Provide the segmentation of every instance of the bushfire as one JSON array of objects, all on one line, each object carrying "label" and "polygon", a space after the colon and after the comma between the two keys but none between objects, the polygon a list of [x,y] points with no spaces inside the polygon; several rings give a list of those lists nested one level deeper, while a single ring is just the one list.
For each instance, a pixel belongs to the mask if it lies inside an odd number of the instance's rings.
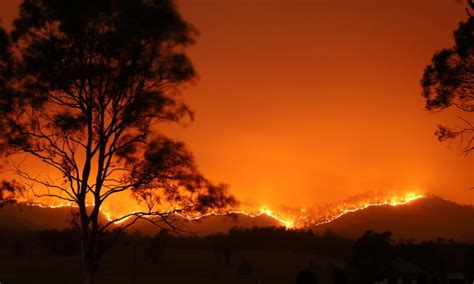
[{"label": "bushfire", "polygon": [[[412,191],[400,194],[391,194],[384,196],[369,194],[332,205],[317,209],[300,208],[296,209],[293,208],[273,209],[268,206],[264,206],[253,208],[249,206],[241,206],[241,208],[232,208],[225,210],[208,212],[204,214],[196,213],[190,214],[178,213],[174,213],[186,220],[192,221],[212,216],[222,216],[234,214],[239,215],[245,215],[253,218],[261,216],[266,216],[275,220],[287,229],[298,229],[307,227],[311,225],[319,225],[328,223],[349,213],[354,212],[375,206],[397,206],[404,205],[421,198],[425,198],[425,194]],[[69,203],[46,202],[35,200],[27,200],[23,198],[19,198],[16,202],[45,208],[76,207],[75,204]],[[105,218],[109,221],[115,220],[128,214],[140,211],[139,208],[133,208],[126,211],[116,210],[104,206],[101,212]],[[125,218],[115,222],[118,224],[126,222],[130,218]]]}]

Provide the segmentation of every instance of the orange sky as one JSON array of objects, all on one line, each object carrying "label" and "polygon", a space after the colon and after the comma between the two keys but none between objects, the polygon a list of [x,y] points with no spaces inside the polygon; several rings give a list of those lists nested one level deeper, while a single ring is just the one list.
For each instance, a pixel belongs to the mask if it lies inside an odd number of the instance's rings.
[{"label": "orange sky", "polygon": [[[425,111],[419,83],[424,67],[429,61],[434,51],[452,44],[451,34],[461,19],[465,18],[464,3],[453,0],[412,0],[390,1],[362,0],[181,0],[179,5],[184,17],[200,30],[198,42],[189,52],[200,75],[198,83],[186,89],[187,100],[196,112],[196,121],[187,128],[170,127],[167,131],[173,136],[186,141],[196,157],[202,171],[213,180],[230,184],[232,192],[241,200],[258,204],[297,206],[312,206],[330,203],[369,191],[394,191],[417,187],[421,190],[466,204],[472,202],[473,194],[469,189],[474,183],[474,157],[462,158],[456,145],[440,144],[433,134],[438,123],[457,122],[453,113],[432,114]],[[18,0],[0,1],[0,15],[7,27],[15,11]]]}]

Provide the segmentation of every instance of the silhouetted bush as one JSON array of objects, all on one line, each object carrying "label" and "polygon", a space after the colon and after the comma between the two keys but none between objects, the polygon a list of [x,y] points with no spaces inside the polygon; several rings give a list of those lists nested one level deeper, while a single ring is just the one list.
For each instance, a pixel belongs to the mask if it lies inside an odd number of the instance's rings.
[{"label": "silhouetted bush", "polygon": [[163,229],[157,234],[149,241],[149,245],[146,250],[146,254],[145,257],[155,263],[164,255],[165,251],[166,240],[168,236],[168,231]]}]

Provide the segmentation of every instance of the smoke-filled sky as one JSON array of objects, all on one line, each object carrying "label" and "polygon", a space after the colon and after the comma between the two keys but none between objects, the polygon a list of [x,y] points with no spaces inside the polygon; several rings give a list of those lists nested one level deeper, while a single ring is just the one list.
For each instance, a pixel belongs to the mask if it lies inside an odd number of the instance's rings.
[{"label": "smoke-filled sky", "polygon": [[[403,0],[397,1],[355,0],[180,0],[179,6],[185,19],[194,24],[200,31],[197,44],[188,51],[200,76],[196,84],[184,90],[187,100],[196,112],[196,121],[187,128],[166,127],[168,133],[187,142],[203,172],[212,180],[229,184],[236,197],[245,202],[278,206],[312,206],[330,203],[370,191],[394,191],[415,188],[466,204],[472,203],[474,180],[474,157],[461,156],[458,144],[439,143],[434,135],[438,123],[461,124],[454,112],[432,113],[425,111],[419,83],[424,69],[435,51],[453,44],[452,33],[460,20],[466,18],[464,1],[446,0]],[[0,4],[0,15],[8,28],[20,0],[2,0]]]}]

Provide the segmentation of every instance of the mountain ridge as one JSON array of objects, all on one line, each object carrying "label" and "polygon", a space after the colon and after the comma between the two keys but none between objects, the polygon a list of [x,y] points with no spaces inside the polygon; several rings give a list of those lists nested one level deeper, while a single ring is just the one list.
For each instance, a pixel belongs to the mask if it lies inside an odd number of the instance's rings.
[{"label": "mountain ridge", "polygon": [[369,207],[363,210],[348,213],[326,224],[309,226],[316,232],[321,232],[328,229],[349,237],[357,237],[363,234],[366,230],[381,231],[391,231],[396,239],[409,239],[422,240],[439,238],[450,239],[454,239],[458,241],[474,241],[474,207],[469,205],[463,205],[435,196],[428,196],[403,205],[395,206],[386,205]]},{"label": "mountain ridge", "polygon": [[[395,206],[387,205],[370,206],[364,209],[347,213],[327,223],[309,226],[303,229],[310,229],[318,233],[330,230],[350,238],[357,238],[367,230],[382,231],[392,231],[395,239],[410,239],[421,240],[434,239],[439,237],[470,242],[474,241],[474,206],[460,204],[434,196],[430,196],[412,201],[407,204]],[[71,213],[75,210],[69,207],[55,208],[45,208],[20,204],[6,204],[0,211],[0,230],[7,231],[58,229],[67,228],[71,223]],[[204,217],[198,220],[188,221],[183,219],[185,226],[181,227],[185,232],[190,232],[196,235],[202,235],[227,232],[233,227],[241,227],[245,228],[283,226],[280,222],[264,214],[256,217],[236,213],[225,215],[215,215]],[[130,230],[137,231],[150,235],[157,233],[161,229],[143,220],[136,223]]]}]

